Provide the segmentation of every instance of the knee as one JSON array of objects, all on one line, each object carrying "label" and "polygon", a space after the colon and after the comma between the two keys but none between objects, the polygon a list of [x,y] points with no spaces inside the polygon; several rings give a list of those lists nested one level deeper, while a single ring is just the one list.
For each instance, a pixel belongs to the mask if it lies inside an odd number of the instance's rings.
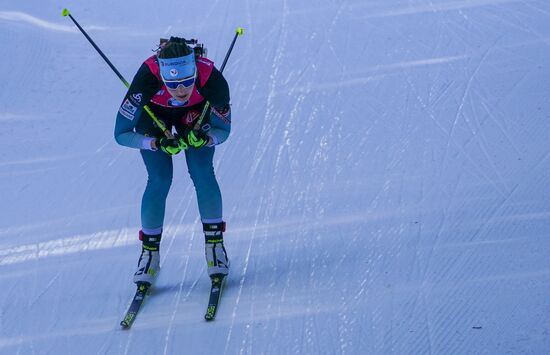
[{"label": "knee", "polygon": [[213,180],[215,180],[214,170],[213,166],[200,166],[196,165],[194,166],[189,166],[188,169],[189,174],[195,186],[199,186],[203,184],[207,184]]},{"label": "knee", "polygon": [[172,173],[163,173],[162,171],[158,171],[153,174],[148,174],[147,188],[157,190],[160,192],[168,191],[171,185],[172,181]]}]

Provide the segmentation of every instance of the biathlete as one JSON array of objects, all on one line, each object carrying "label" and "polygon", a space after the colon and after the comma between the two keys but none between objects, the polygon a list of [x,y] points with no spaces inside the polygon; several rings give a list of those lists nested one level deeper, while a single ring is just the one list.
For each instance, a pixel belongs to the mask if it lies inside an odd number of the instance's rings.
[{"label": "biathlete", "polygon": [[[230,93],[227,81],[219,70],[195,48],[190,47],[185,39],[172,37],[167,41],[162,41],[156,53],[145,61],[138,70],[122,102],[117,114],[114,135],[118,144],[139,150],[147,171],[148,177],[141,204],[141,229],[139,233],[142,248],[134,278],[135,283],[152,283],[154,277],[159,270],[159,249],[162,236],[166,202],[173,175],[172,156],[184,151],[189,174],[194,185],[205,238],[205,252],[209,277],[228,275],[229,263],[223,241],[225,226],[222,213],[222,197],[213,166],[214,147],[226,141],[231,129]],[[154,114],[170,130],[175,129],[174,137],[166,137],[144,109],[146,104]],[[207,101],[211,106],[198,130],[194,127]]]}]

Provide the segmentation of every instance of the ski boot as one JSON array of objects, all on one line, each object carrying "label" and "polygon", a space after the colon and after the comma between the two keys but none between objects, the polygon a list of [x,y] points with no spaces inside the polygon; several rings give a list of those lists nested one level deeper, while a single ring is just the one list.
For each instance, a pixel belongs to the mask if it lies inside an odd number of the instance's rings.
[{"label": "ski boot", "polygon": [[155,276],[160,269],[159,262],[160,262],[159,249],[161,237],[161,234],[153,235],[148,235],[140,231],[139,234],[139,238],[142,242],[142,251],[138,263],[137,270],[134,275],[134,283],[139,284],[143,283],[151,285]]},{"label": "ski boot", "polygon": [[228,274],[229,268],[229,262],[223,242],[223,232],[225,232],[225,222],[219,223],[203,223],[203,229],[205,236],[205,254],[207,263],[208,273],[211,278],[219,277],[223,278]]}]

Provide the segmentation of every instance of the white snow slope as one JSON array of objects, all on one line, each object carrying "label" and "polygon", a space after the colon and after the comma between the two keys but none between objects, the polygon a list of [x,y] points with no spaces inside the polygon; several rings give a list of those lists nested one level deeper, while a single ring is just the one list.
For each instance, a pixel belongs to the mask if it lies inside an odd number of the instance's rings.
[{"label": "white snow slope", "polygon": [[[0,354],[541,354],[550,352],[550,146],[547,139],[550,126],[550,1],[545,0],[460,0],[174,1],[113,1],[103,4],[86,1],[4,1],[0,2],[1,77],[4,86],[0,93]],[[233,131],[229,140],[217,149],[215,166],[224,197],[224,215],[229,227],[224,239],[233,265],[217,319],[210,324],[203,320],[209,286],[195,195],[182,156],[175,157],[175,176],[167,207],[160,274],[155,287],[131,330],[123,332],[118,325],[134,292],[132,276],[139,253],[139,207],[147,175],[137,151],[118,146],[113,139],[114,118],[126,89],[68,18],[60,17],[66,6],[129,81],[161,36],[197,37],[208,45],[210,58],[220,65],[237,26],[245,28],[224,71],[232,91]]]}]

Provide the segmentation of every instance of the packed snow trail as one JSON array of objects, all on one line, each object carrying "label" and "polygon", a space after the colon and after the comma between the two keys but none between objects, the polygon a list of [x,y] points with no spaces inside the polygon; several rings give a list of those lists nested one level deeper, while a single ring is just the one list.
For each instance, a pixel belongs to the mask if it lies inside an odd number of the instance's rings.
[{"label": "packed snow trail", "polygon": [[[184,3],[169,0],[161,6],[143,2],[116,2],[105,8],[84,3],[4,2],[0,7],[0,37],[6,50],[0,70],[6,88],[0,92],[0,157],[0,275],[4,291],[0,296],[0,354],[66,354],[207,353],[288,354],[547,353],[550,349],[549,333],[550,254],[550,149],[548,145],[550,80],[550,4],[541,0],[417,0],[292,2],[287,0]],[[219,66],[237,25],[246,28],[224,72],[231,86],[233,130],[228,141],[216,149],[215,165],[223,196],[231,270],[215,322],[203,321],[210,286],[204,259],[204,244],[194,193],[182,156],[175,158],[174,180],[169,197],[161,255],[162,270],[152,293],[129,332],[118,326],[135,290],[131,279],[139,253],[139,210],[146,174],[138,152],[117,146],[113,138],[114,117],[126,89],[71,22],[59,15],[66,5],[123,75],[130,79],[161,37],[176,35],[198,38],[208,46],[209,55]]]}]

